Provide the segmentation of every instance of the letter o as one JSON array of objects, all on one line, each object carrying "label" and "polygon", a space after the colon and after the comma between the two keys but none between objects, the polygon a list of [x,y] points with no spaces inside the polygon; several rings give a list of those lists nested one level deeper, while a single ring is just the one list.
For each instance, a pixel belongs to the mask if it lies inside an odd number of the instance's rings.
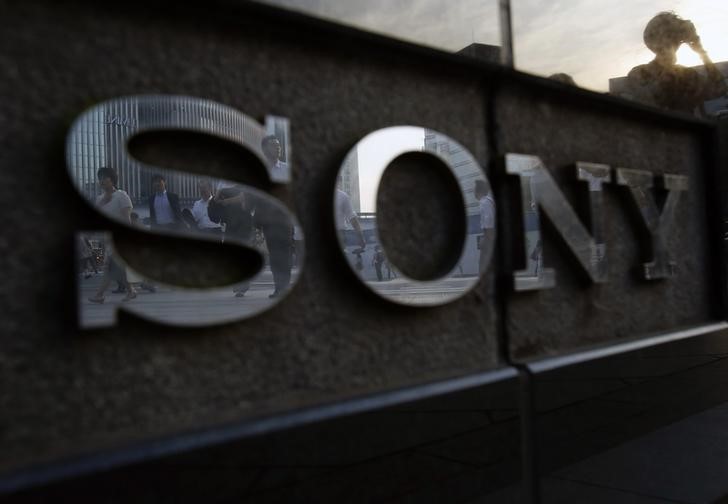
[{"label": "letter o", "polygon": [[[378,130],[365,136],[348,153],[339,170],[334,197],[334,221],[340,248],[353,272],[367,287],[382,298],[395,303],[411,306],[437,306],[456,300],[472,290],[486,271],[491,261],[496,228],[495,205],[490,184],[482,168],[469,151],[457,142],[442,133],[414,126],[396,126]],[[431,154],[444,164],[455,178],[464,203],[462,217],[466,223],[466,236],[456,264],[446,275],[432,280],[417,280],[406,276],[387,260],[386,253],[381,243],[377,221],[376,199],[383,173],[396,158],[410,152]],[[386,263],[395,273],[395,279],[380,280],[381,269]],[[371,215],[362,216],[360,209],[363,203],[374,210]],[[379,252],[368,245],[380,245]],[[363,238],[367,246],[360,247]]]}]

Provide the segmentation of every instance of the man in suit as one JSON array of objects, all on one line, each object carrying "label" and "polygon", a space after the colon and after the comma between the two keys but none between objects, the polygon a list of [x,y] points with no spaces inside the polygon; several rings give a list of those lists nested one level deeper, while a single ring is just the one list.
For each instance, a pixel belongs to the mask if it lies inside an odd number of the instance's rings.
[{"label": "man in suit", "polygon": [[[274,290],[269,297],[275,298],[281,295],[288,287],[290,283],[293,260],[294,229],[287,216],[278,208],[272,205],[268,205],[261,201],[256,205],[255,216],[256,225],[263,232],[269,255],[269,262],[274,282]],[[288,165],[281,160],[282,148],[279,140],[273,135],[268,135],[262,139],[261,148],[274,172],[280,176],[288,171]]]},{"label": "man in suit", "polygon": [[163,175],[157,174],[151,178],[153,192],[149,200],[150,224],[152,228],[161,229],[179,229],[183,227],[182,215],[179,203],[179,198],[177,194],[166,191],[166,181]]}]

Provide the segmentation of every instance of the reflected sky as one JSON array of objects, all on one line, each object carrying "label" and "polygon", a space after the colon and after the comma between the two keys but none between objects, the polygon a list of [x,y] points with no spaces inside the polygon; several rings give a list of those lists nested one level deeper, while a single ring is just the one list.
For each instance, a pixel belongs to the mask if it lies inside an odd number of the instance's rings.
[{"label": "reflected sky", "polygon": [[374,212],[376,204],[376,192],[382,173],[389,162],[403,151],[420,151],[424,149],[424,137],[425,133],[424,128],[410,127],[386,130],[386,135],[382,132],[373,132],[371,142],[363,143],[354,153],[358,158],[358,165],[361,170],[366,170],[366,176],[359,176],[361,212]]},{"label": "reflected sky", "polygon": [[[643,43],[642,34],[647,22],[658,12],[672,10],[682,17],[691,20],[696,26],[704,47],[714,62],[728,60],[728,41],[725,36],[728,25],[728,3],[712,0],[631,0],[628,4],[603,0],[563,0],[548,2],[541,0],[512,0],[514,31],[514,46],[516,65],[521,70],[544,75],[562,72],[571,75],[580,86],[600,91],[607,91],[609,78],[625,76],[633,66],[651,61],[655,56]],[[703,64],[695,53],[683,45],[678,52],[678,63],[688,67]]]},{"label": "reflected sky", "polygon": [[[518,69],[545,76],[563,72],[571,75],[580,86],[599,91],[607,91],[609,78],[625,76],[632,67],[650,61],[654,56],[642,43],[642,33],[647,22],[658,12],[672,10],[682,17],[693,21],[713,62],[728,61],[728,42],[725,35],[728,24],[728,3],[718,0],[631,0],[627,3],[602,0],[511,0],[513,17],[515,62]],[[268,3],[298,10],[377,32],[450,51],[457,51],[474,42],[499,45],[497,0],[465,0],[454,2],[439,0],[374,0],[363,2],[348,0],[264,0]],[[678,63],[687,66],[701,65],[700,58],[684,46],[678,53]]]},{"label": "reflected sky", "polygon": [[499,35],[498,0],[459,0],[455,2],[447,2],[443,0],[369,0],[365,1],[341,0],[263,0],[263,2],[327,18],[368,30],[411,41],[451,51],[457,51],[475,42],[495,45],[499,45]]}]

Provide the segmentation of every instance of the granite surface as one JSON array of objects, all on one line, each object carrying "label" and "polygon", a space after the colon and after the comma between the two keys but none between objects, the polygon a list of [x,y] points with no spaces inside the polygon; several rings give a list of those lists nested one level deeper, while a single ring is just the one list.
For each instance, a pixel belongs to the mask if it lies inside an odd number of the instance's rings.
[{"label": "granite surface", "polygon": [[[4,323],[0,338],[0,471],[266,413],[500,367],[491,277],[459,302],[438,308],[414,309],[392,305],[370,294],[352,275],[337,248],[330,210],[336,174],[347,151],[367,133],[391,125],[412,124],[430,127],[455,137],[484,163],[487,159],[485,128],[486,109],[481,79],[460,69],[446,70],[424,58],[382,51],[353,40],[328,38],[250,15],[244,8],[206,8],[164,4],[100,6],[92,3],[36,3],[3,5],[0,93],[6,98],[0,105],[0,184],[5,192],[3,211],[7,230],[0,244],[5,281],[0,291]],[[290,117],[295,154],[292,186],[271,191],[295,209],[307,236],[307,263],[302,278],[289,297],[274,309],[249,321],[189,331],[165,327],[122,315],[118,327],[82,333],[75,325],[73,237],[78,230],[111,229],[129,261],[168,263],[166,276],[219,278],[235,269],[235,257],[196,244],[152,239],[114,227],[90,209],[75,192],[64,167],[64,143],[71,121],[89,106],[113,97],[145,93],[183,94],[217,100],[261,120],[266,113]],[[442,189],[442,176],[421,177],[406,164],[393,172],[379,197],[388,216],[412,215],[415,207],[422,219],[393,220],[386,232],[395,236],[397,261],[419,275],[434,274],[440,265],[421,260],[423,236],[429,247],[446,247],[441,257],[447,261],[453,195]],[[141,138],[132,148],[145,160],[167,166],[234,178],[268,189],[261,167],[251,167],[245,154],[211,146],[207,139]],[[436,201],[441,213],[427,212]]]},{"label": "granite surface", "polygon": [[[259,415],[506,366],[501,340],[507,342],[507,352],[514,360],[538,358],[712,320],[712,274],[707,221],[704,128],[642,119],[631,107],[593,105],[587,94],[561,93],[535,79],[504,79],[502,72],[439,58],[427,51],[396,49],[376,39],[270,17],[231,1],[191,7],[163,2],[127,3],[102,7],[93,3],[5,3],[0,18],[0,64],[5,76],[0,81],[0,186],[4,192],[1,207],[8,231],[0,239],[0,263],[6,279],[0,288],[4,327],[0,333],[0,472]],[[165,267],[165,277],[196,283],[246,271],[233,252],[132,233],[106,222],[77,196],[64,167],[64,142],[71,123],[85,108],[114,97],[146,93],[184,94],[220,101],[256,118],[273,113],[291,118],[294,153],[293,184],[273,189],[247,154],[206,139],[175,135],[151,135],[130,145],[139,158],[169,167],[234,178],[271,191],[297,213],[307,237],[307,263],[299,284],[281,305],[251,320],[205,329],[179,330],[124,316],[112,330],[80,332],[75,323],[73,236],[78,230],[111,229],[128,260]],[[580,188],[573,175],[573,162],[584,161],[690,176],[690,191],[681,202],[669,247],[679,266],[677,278],[656,282],[641,282],[634,273],[646,253],[639,240],[640,230],[623,187],[605,187],[606,230],[611,282],[597,286],[584,281],[576,264],[548,224],[544,233],[545,263],[557,270],[557,287],[545,292],[496,294],[496,274],[506,278],[518,263],[518,191],[502,175],[495,187],[500,210],[501,268],[486,276],[476,289],[456,302],[439,308],[415,309],[388,304],[358,284],[337,248],[330,207],[337,171],[348,150],[368,132],[392,125],[417,125],[444,132],[468,148],[496,180],[499,155],[510,152],[539,155],[581,217]],[[386,221],[383,240],[402,269],[422,278],[435,275],[452,256],[456,196],[441,167],[414,157],[403,158],[387,175],[379,199]],[[498,302],[505,303],[506,323],[499,327]]]}]

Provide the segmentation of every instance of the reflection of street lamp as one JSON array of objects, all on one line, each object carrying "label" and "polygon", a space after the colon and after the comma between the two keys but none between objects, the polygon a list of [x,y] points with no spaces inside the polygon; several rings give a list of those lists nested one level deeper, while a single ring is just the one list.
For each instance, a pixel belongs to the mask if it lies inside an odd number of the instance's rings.
[{"label": "reflection of street lamp", "polygon": [[508,67],[514,67],[514,61],[512,37],[512,21],[510,0],[499,0],[499,9],[501,40],[501,64]]}]

